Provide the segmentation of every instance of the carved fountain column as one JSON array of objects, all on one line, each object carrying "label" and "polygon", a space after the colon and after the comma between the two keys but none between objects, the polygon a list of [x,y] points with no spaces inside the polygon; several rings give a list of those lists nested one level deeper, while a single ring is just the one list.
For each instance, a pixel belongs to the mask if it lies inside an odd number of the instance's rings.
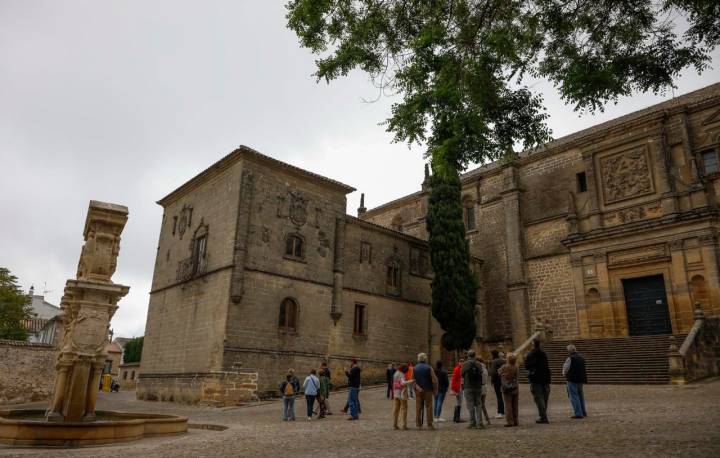
[{"label": "carved fountain column", "polygon": [[84,234],[85,243],[82,249],[76,279],[67,281],[61,304],[64,332],[56,367],[57,373],[52,404],[47,414],[48,421],[95,421],[95,408],[100,376],[107,356],[105,349],[108,339],[109,323],[117,308],[117,302],[128,293],[129,287],[113,283],[111,279],[116,267],[116,260],[119,252],[120,236],[128,217],[128,209],[123,206],[91,200],[86,220]]}]

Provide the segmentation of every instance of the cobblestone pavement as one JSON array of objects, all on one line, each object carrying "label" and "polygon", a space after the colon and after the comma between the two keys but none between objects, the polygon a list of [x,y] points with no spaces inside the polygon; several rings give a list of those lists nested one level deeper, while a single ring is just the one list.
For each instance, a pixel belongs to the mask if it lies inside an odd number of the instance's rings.
[{"label": "cobblestone pavement", "polygon": [[[436,431],[393,431],[391,427],[391,402],[384,399],[384,389],[369,389],[361,392],[363,414],[360,421],[351,422],[338,411],[344,401],[344,393],[333,394],[331,401],[336,413],[326,419],[309,422],[302,416],[305,408],[304,398],[296,401],[297,422],[280,422],[280,403],[272,402],[259,405],[218,409],[133,400],[132,393],[103,394],[99,404],[100,409],[173,413],[190,416],[190,423],[226,425],[230,428],[224,431],[192,430],[185,436],[148,439],[128,444],[99,448],[38,450],[0,448],[1,456],[84,457],[167,457],[282,456],[289,457],[322,456],[355,457],[456,456],[616,456],[631,457],[688,456],[707,457],[720,456],[720,379],[683,387],[659,386],[586,386],[588,419],[572,421],[570,406],[562,385],[553,385],[550,400],[549,425],[535,425],[536,411],[527,385],[521,386],[520,409],[520,428],[502,428],[502,420],[493,420],[493,425],[484,430],[468,430],[467,424],[439,423]],[[414,425],[414,401],[409,401],[409,424]],[[451,414],[454,399],[445,403],[445,415]],[[494,396],[490,393],[488,407],[494,405]]]}]

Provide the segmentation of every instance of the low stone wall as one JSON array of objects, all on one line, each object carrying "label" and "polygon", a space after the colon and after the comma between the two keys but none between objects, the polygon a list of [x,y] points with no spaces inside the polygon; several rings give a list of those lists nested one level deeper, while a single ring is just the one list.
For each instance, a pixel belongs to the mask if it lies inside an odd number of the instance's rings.
[{"label": "low stone wall", "polygon": [[57,349],[53,346],[48,344],[32,343],[17,341],[0,340],[0,405],[25,403],[45,400],[51,398],[55,375],[55,365],[57,358]]},{"label": "low stone wall", "polygon": [[258,380],[258,372],[246,371],[239,372],[219,371],[206,373],[162,374],[140,374],[136,392],[137,398],[143,400],[176,402],[194,404],[205,404],[215,406],[221,406],[236,405],[257,400]]}]

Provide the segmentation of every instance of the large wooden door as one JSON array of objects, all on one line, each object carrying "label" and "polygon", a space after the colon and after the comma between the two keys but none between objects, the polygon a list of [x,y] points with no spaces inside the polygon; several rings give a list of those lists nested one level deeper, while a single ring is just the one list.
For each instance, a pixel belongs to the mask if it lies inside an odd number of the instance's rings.
[{"label": "large wooden door", "polygon": [[646,335],[671,334],[672,330],[663,275],[652,276],[622,280],[623,284],[628,321],[629,335]]}]

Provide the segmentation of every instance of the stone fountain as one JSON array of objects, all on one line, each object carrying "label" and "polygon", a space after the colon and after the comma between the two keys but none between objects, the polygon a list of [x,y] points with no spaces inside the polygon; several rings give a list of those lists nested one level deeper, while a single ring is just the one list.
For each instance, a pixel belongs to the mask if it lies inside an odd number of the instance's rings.
[{"label": "stone fountain", "polygon": [[96,411],[98,387],[107,355],[104,348],[108,342],[110,321],[118,307],[117,302],[128,293],[130,287],[113,283],[111,278],[115,271],[120,242],[120,236],[128,218],[128,208],[123,206],[91,200],[84,228],[85,243],[81,252],[76,278],[67,281],[61,304],[61,319],[64,326],[56,368],[56,377],[51,404],[47,411],[29,410],[0,410],[0,444],[28,446],[72,446],[95,445],[134,440],[149,435],[182,433],[187,431],[187,418],[165,415]]}]

